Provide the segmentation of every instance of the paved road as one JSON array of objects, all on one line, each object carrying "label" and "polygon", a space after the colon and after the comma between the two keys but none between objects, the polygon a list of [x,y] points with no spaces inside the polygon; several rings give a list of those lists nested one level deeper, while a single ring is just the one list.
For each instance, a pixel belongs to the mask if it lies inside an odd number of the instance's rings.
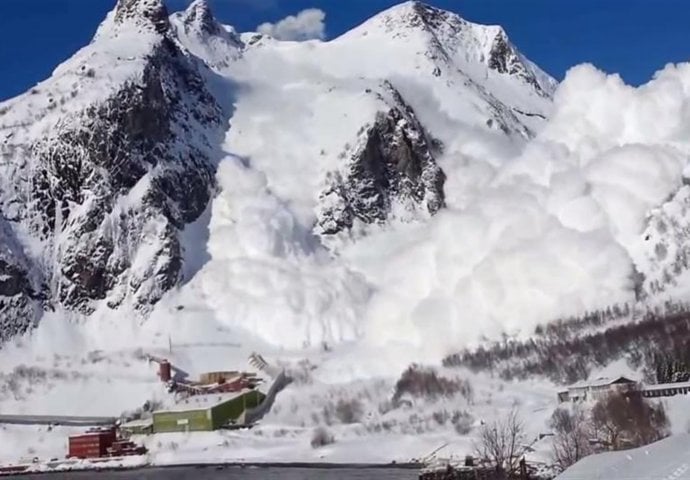
[{"label": "paved road", "polygon": [[117,419],[113,417],[94,417],[72,416],[27,415],[0,415],[0,424],[33,425],[46,425],[57,424],[67,426],[95,426],[112,425]]},{"label": "paved road", "polygon": [[378,468],[353,468],[348,466],[318,467],[303,468],[299,467],[262,467],[250,468],[215,466],[203,466],[199,465],[165,468],[157,468],[123,471],[99,471],[96,475],[94,471],[77,472],[77,471],[53,473],[46,475],[29,475],[25,477],[18,477],[27,480],[89,480],[97,477],[100,480],[416,480],[418,476],[418,469],[388,467]]}]

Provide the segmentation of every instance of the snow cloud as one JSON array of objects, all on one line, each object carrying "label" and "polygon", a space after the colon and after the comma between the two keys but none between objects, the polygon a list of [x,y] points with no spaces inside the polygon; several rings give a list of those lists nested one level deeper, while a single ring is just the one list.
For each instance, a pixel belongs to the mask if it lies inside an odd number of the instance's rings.
[{"label": "snow cloud", "polygon": [[[423,358],[432,361],[485,335],[492,339],[505,332],[529,335],[537,324],[634,299],[634,267],[644,268],[647,245],[643,236],[649,212],[663,203],[683,185],[683,169],[690,154],[690,65],[669,66],[647,85],[635,88],[586,64],[572,69],[556,94],[552,118],[536,138],[501,159],[490,146],[499,139],[483,138],[484,149],[474,155],[467,145],[475,131],[459,123],[446,141],[447,149],[442,165],[448,176],[448,208],[427,222],[377,230],[355,243],[342,245],[337,260],[323,259],[309,242],[309,226],[271,195],[294,197],[296,192],[265,187],[271,183],[263,178],[260,189],[250,181],[246,191],[258,196],[248,201],[239,189],[238,180],[251,172],[227,161],[219,170],[219,185],[227,186],[214,204],[209,249],[213,260],[205,267],[203,287],[219,318],[284,348],[358,340],[369,351],[380,351],[394,344],[413,347],[401,354],[400,362]],[[303,152],[287,139],[274,142],[271,148]],[[433,117],[418,100],[413,102],[422,117]],[[287,178],[267,163],[271,178]],[[300,142],[305,139],[310,127],[300,124]],[[289,162],[291,172],[306,172]],[[308,185],[307,178],[288,183]],[[242,141],[254,143],[245,131]],[[291,327],[277,336],[282,324]],[[256,148],[265,149],[259,135]],[[410,90],[405,90],[406,99],[415,97]],[[282,117],[276,125],[289,125]],[[274,152],[267,150],[267,158],[275,158]]]},{"label": "snow cloud", "polygon": [[324,11],[316,8],[310,8],[302,11],[295,15],[291,15],[275,23],[263,23],[257,27],[257,31],[262,34],[269,35],[279,40],[287,40],[300,41],[312,39],[323,39],[325,36],[325,19],[326,15]]}]

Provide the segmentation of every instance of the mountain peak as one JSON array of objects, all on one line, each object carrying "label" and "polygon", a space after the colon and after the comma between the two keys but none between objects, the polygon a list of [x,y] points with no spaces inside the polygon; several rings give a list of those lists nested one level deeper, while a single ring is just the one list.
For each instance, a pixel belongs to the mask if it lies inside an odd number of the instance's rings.
[{"label": "mountain peak", "polygon": [[450,12],[436,8],[419,1],[408,1],[392,7],[385,11],[375,17],[381,20],[390,29],[405,27],[434,29],[439,27],[444,23],[453,20],[461,23],[465,21],[458,16]]},{"label": "mountain peak", "polygon": [[186,28],[196,28],[197,30],[206,34],[217,35],[223,32],[223,28],[217,21],[209,5],[207,0],[194,0],[182,15],[183,21]]},{"label": "mountain peak", "polygon": [[408,1],[392,7],[380,13],[341,37],[341,39],[366,39],[374,35],[394,41],[398,45],[405,44],[407,49],[412,49],[432,62],[433,71],[440,75],[444,68],[459,69],[471,76],[479,83],[484,83],[489,73],[515,77],[534,88],[538,95],[549,97],[553,92],[556,82],[519,52],[510,40],[504,29],[498,25],[486,25],[470,22],[456,13],[434,7],[419,1]]},{"label": "mountain peak", "polygon": [[161,33],[167,32],[170,26],[168,18],[168,12],[161,0],[118,0],[115,8],[114,19],[116,25],[121,25],[133,22],[140,26],[148,28],[152,27],[156,32]]}]

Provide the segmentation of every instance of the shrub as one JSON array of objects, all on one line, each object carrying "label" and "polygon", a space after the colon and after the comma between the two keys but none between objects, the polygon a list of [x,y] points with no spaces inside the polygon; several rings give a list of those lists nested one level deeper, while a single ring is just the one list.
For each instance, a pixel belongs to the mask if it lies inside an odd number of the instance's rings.
[{"label": "shrub", "polygon": [[447,356],[443,361],[445,367],[465,367],[475,371],[486,371],[495,372],[503,379],[523,379],[533,376],[544,376],[557,383],[571,383],[588,378],[592,368],[605,366],[615,359],[625,358],[633,368],[642,368],[646,379],[668,379],[672,381],[686,377],[685,365],[690,365],[690,308],[683,304],[666,303],[662,308],[641,312],[618,306],[565,321],[558,321],[538,329],[535,337],[522,341],[507,339]]},{"label": "shrub", "polygon": [[639,392],[625,394],[619,393],[611,394],[597,402],[592,409],[592,423],[595,436],[601,443],[614,450],[630,447],[639,447],[660,440],[668,435],[668,420],[663,403],[655,404],[646,400]]},{"label": "shrub", "polygon": [[450,397],[458,393],[462,394],[466,398],[470,400],[473,394],[471,385],[467,380],[445,378],[437,373],[434,369],[422,367],[418,365],[411,365],[402,375],[396,384],[393,398],[393,402],[397,403],[404,394],[409,394],[414,397],[423,398],[433,400],[442,397]]},{"label": "shrub", "polygon": [[340,399],[336,405],[335,412],[336,417],[344,424],[350,424],[357,423],[360,421],[363,414],[363,408],[360,401],[356,399],[344,400],[346,399]]},{"label": "shrub", "polygon": [[328,430],[323,427],[317,427],[312,434],[311,443],[312,448],[319,448],[335,443],[335,439],[333,435]]},{"label": "shrub", "polygon": [[466,436],[466,435],[470,434],[473,429],[474,421],[474,417],[466,411],[456,411],[453,415],[451,419],[451,423],[452,423],[456,432],[460,435]]},{"label": "shrub", "polygon": [[448,412],[444,410],[445,411],[437,411],[432,414],[432,419],[433,417],[434,421],[440,425],[445,425],[449,418],[449,416]]}]

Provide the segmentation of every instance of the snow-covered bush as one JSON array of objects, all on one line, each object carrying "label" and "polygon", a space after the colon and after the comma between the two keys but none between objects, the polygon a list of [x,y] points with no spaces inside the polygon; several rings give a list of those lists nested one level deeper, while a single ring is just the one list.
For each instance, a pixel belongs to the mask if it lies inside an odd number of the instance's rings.
[{"label": "snow-covered bush", "polygon": [[460,435],[464,436],[470,434],[473,428],[474,424],[474,417],[469,413],[465,411],[457,411],[452,415],[451,421],[453,425],[456,432]]},{"label": "snow-covered bush", "polygon": [[404,372],[396,384],[393,399],[393,403],[397,403],[406,393],[413,397],[422,398],[429,400],[434,400],[443,397],[449,397],[459,394],[471,402],[473,395],[473,390],[471,384],[466,380],[454,378],[447,378],[438,374],[434,369],[417,365],[412,365]]},{"label": "snow-covered bush", "polygon": [[594,434],[600,444],[614,450],[643,446],[659,440],[669,435],[669,421],[663,404],[649,401],[638,393],[630,394],[614,393],[598,401],[592,408],[591,419]]},{"label": "snow-covered bush", "polygon": [[356,399],[340,399],[336,405],[335,410],[335,415],[341,423],[347,424],[351,424],[359,422],[363,414],[363,407],[361,402]]},{"label": "snow-covered bush", "polygon": [[335,442],[335,438],[330,431],[323,427],[317,427],[312,434],[311,443],[312,448],[318,448],[332,444]]}]

